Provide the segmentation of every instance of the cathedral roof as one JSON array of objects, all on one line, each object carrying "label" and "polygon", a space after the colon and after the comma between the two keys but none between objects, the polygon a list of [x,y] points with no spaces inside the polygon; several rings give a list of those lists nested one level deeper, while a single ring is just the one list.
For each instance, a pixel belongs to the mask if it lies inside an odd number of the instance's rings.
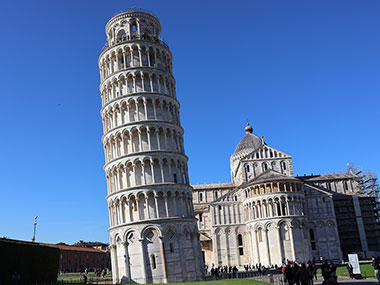
[{"label": "cathedral roof", "polygon": [[355,174],[347,172],[347,173],[326,174],[318,175],[303,176],[299,176],[296,178],[306,181],[310,181],[314,182],[319,181],[340,180],[347,179],[356,179],[359,177],[355,175]]},{"label": "cathedral roof", "polygon": [[204,233],[200,233],[200,240],[201,242],[205,242],[212,241],[212,240],[208,235]]},{"label": "cathedral roof", "polygon": [[230,183],[226,182],[228,183],[222,183],[204,184],[200,184],[190,185],[192,186],[194,190],[198,190],[213,189],[230,188],[234,188],[235,186],[234,184]]},{"label": "cathedral roof", "polygon": [[281,173],[271,169],[269,169],[251,180],[242,185],[242,187],[248,186],[254,184],[264,183],[266,182],[285,181],[289,181],[300,182],[302,181],[298,179],[291,176],[285,175]]},{"label": "cathedral roof", "polygon": [[248,154],[260,148],[263,144],[263,140],[252,133],[253,131],[252,127],[247,123],[247,125],[245,129],[246,135],[238,144],[232,156],[234,157],[246,154]]}]

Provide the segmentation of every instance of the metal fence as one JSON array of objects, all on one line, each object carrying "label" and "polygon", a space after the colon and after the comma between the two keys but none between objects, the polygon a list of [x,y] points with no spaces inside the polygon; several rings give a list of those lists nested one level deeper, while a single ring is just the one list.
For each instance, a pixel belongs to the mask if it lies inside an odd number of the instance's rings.
[{"label": "metal fence", "polygon": [[287,284],[284,280],[282,275],[280,274],[272,275],[274,274],[270,274],[266,275],[260,276],[255,276],[249,279],[252,279],[263,282],[272,284],[281,285]]},{"label": "metal fence", "polygon": [[117,15],[130,12],[142,12],[147,14],[151,14],[149,15],[156,17],[154,18],[158,18],[154,13],[149,10],[135,7],[128,7],[127,9],[118,11],[119,12],[114,13],[112,17],[116,16]]}]

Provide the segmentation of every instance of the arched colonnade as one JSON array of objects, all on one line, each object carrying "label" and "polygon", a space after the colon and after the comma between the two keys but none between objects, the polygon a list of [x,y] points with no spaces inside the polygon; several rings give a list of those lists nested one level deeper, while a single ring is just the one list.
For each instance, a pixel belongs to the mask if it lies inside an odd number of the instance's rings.
[{"label": "arched colonnade", "polygon": [[157,19],[148,15],[139,15],[139,18],[135,18],[133,17],[129,18],[125,18],[119,22],[120,21],[115,22],[111,24],[106,26],[107,32],[107,41],[112,45],[119,44],[117,43],[133,40],[137,38],[141,38],[145,37],[150,38],[155,38],[159,37],[160,30],[159,25]]},{"label": "arched colonnade", "polygon": [[111,227],[123,224],[153,219],[175,217],[193,217],[194,213],[191,193],[186,190],[162,190],[157,192],[153,191],[133,191],[132,193],[124,194],[119,197],[110,198],[108,204],[110,223]]},{"label": "arched colonnade", "polygon": [[176,99],[175,83],[174,78],[153,72],[149,70],[150,71],[131,71],[127,73],[123,73],[118,76],[111,78],[103,83],[100,91],[101,93],[102,104],[103,106],[112,101],[123,96],[127,95],[131,95],[137,93],[142,93],[146,92],[157,93],[163,94]]},{"label": "arched colonnade", "polygon": [[285,160],[281,160],[277,159],[278,160],[260,162],[248,163],[247,162],[244,166],[245,172],[247,177],[251,177],[251,176],[255,177],[264,172],[270,169],[277,171],[284,174],[285,173],[289,170],[289,162]]},{"label": "arched colonnade", "polygon": [[243,227],[226,226],[228,227],[215,227],[212,234],[213,240],[212,239],[214,249],[213,252],[213,263],[217,266],[241,266],[246,264],[249,260],[249,255],[246,251],[248,250],[246,239],[246,234]]},{"label": "arched colonnade", "polygon": [[102,119],[104,132],[106,133],[111,130],[130,123],[149,120],[160,120],[169,122],[179,126],[180,125],[179,112],[179,105],[169,100],[164,100],[157,98],[144,98],[138,97],[127,100],[123,100],[107,107],[102,110]]},{"label": "arched colonnade", "polygon": [[244,208],[246,221],[250,221],[255,220],[271,218],[286,216],[304,216],[304,207],[305,200],[303,196],[299,195],[274,195],[276,196],[263,197],[259,197],[255,199],[250,199],[244,202]]},{"label": "arched colonnade", "polygon": [[[183,282],[197,280],[202,280],[204,274],[199,267],[195,266],[194,262],[201,259],[200,252],[199,233],[194,223],[186,222],[180,224],[167,222],[159,225],[151,223],[140,229],[136,227],[131,228],[111,230],[111,257],[112,267],[115,271],[116,280],[113,282],[120,282],[123,277],[130,283],[138,283],[142,284],[151,283]],[[132,269],[135,264],[141,265],[140,270]],[[177,270],[179,266],[182,270]],[[151,274],[155,271],[159,273]]]},{"label": "arched colonnade", "polygon": [[294,246],[294,232],[295,228],[300,228],[300,222],[297,220],[284,220],[282,219],[276,222],[258,223],[248,226],[248,234],[250,238],[253,257],[253,263],[261,263],[264,265],[272,265],[276,264],[280,266],[287,260],[297,260],[296,252]]},{"label": "arched colonnade", "polygon": [[[269,148],[265,146],[262,148],[257,150],[253,153],[251,158],[254,159],[260,159],[277,158],[281,158],[286,156],[281,152],[274,149]],[[240,160],[245,157],[246,157],[247,154],[243,152],[241,154],[234,156],[233,160]]]},{"label": "arched colonnade", "polygon": [[172,59],[170,52],[165,48],[160,48],[155,44],[126,44],[124,45],[113,48],[101,55],[101,59],[99,62],[101,81],[103,81],[109,76],[114,73],[128,68],[141,67],[153,67],[172,74]]},{"label": "arched colonnade", "polygon": [[176,159],[165,157],[147,157],[143,159],[128,160],[115,166],[111,166],[106,169],[106,175],[109,194],[128,188],[143,185],[162,183],[172,183],[189,185],[187,163],[185,159]]},{"label": "arched colonnade", "polygon": [[105,160],[107,164],[113,160],[127,155],[156,150],[184,153],[183,140],[182,131],[175,128],[168,128],[151,126],[151,127],[143,126],[139,128],[136,127],[126,128],[122,132],[118,132],[107,135],[103,140],[105,155]]},{"label": "arched colonnade", "polygon": [[239,203],[219,203],[212,207],[212,208],[214,220],[214,224],[217,225],[240,224],[244,221],[242,221],[240,205]]},{"label": "arched colonnade", "polygon": [[302,193],[302,183],[290,182],[271,182],[269,183],[264,183],[253,185],[248,187],[244,190],[245,196],[245,198],[250,198],[255,197],[258,195],[269,194],[273,193],[286,192],[295,192]]}]

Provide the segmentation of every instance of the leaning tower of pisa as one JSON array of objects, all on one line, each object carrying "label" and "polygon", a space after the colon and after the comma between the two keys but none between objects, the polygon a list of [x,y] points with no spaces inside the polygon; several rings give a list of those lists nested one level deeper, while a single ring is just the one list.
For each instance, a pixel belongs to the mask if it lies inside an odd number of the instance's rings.
[{"label": "leaning tower of pisa", "polygon": [[172,72],[172,55],[166,42],[160,37],[161,25],[157,18],[150,12],[144,10],[130,9],[119,13],[110,19],[106,25],[107,42],[102,51],[98,60],[101,81],[100,86],[102,105],[101,114],[104,131],[103,140],[105,156],[105,170],[108,190],[106,198],[108,205],[110,225],[110,241],[113,281],[121,283],[153,283],[194,281],[204,279],[203,262],[192,200],[192,189],[188,182],[187,157],[184,152],[183,141],[183,129],[180,124],[179,103],[176,97],[175,82]]}]

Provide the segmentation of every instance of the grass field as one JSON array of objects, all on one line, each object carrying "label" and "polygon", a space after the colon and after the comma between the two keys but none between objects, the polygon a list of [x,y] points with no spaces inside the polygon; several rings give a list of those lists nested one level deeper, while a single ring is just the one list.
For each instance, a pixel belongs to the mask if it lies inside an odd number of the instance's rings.
[{"label": "grass field", "polygon": [[[83,283],[84,279],[82,278],[70,278],[64,279],[66,278],[60,278],[62,279],[58,279],[57,282],[59,284],[79,284]],[[87,282],[89,283],[92,282],[99,282],[101,285],[101,282],[112,280],[112,278],[88,278]]]},{"label": "grass field", "polygon": [[[363,277],[367,277],[374,278],[374,271],[373,267],[369,264],[361,264],[360,267],[361,273]],[[345,265],[343,266],[338,266],[336,272],[337,275],[340,276],[345,276],[349,277],[349,274],[347,270]],[[321,274],[321,269],[318,269],[316,273]]]},{"label": "grass field", "polygon": [[[81,272],[83,273],[79,272],[70,272],[66,273],[63,273],[59,275],[60,277],[73,276],[81,276],[85,273]],[[88,272],[88,276],[93,276],[96,274],[93,272]],[[108,275],[112,274],[112,271],[108,271]]]}]

